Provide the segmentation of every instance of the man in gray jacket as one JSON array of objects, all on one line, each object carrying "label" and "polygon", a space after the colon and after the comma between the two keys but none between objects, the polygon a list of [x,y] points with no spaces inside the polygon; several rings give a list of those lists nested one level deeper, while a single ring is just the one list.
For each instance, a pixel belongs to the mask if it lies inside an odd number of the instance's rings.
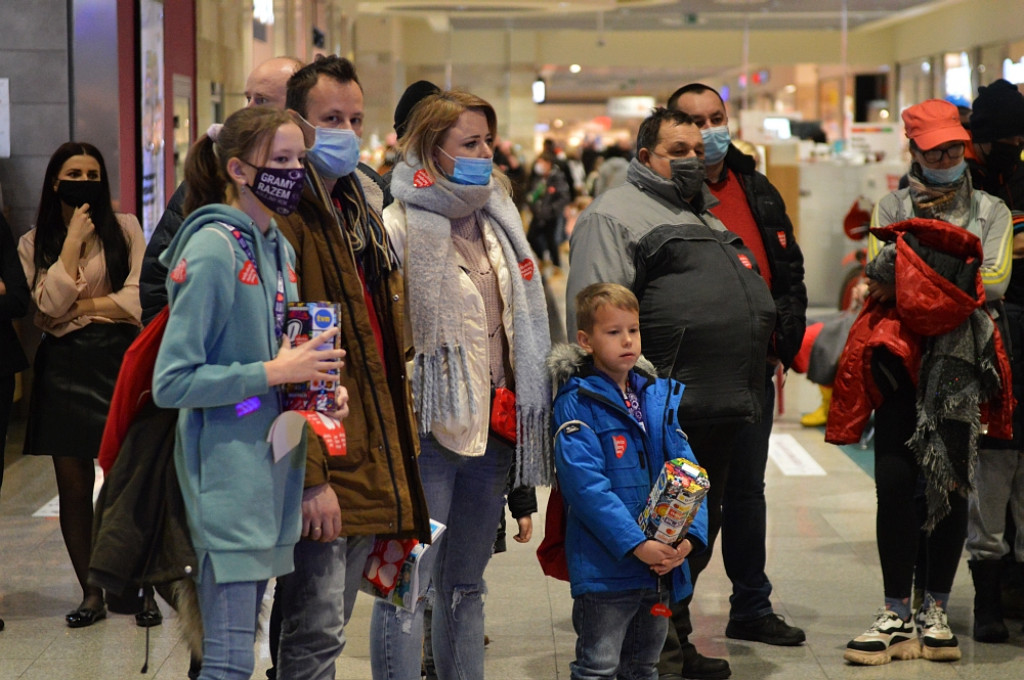
[{"label": "man in gray jacket", "polygon": [[[599,196],[579,217],[570,242],[570,269],[567,286],[567,309],[574,309],[574,295],[593,282],[616,282],[630,288],[639,298],[644,352],[662,375],[670,375],[686,385],[678,415],[694,452],[712,482],[706,503],[709,511],[709,535],[720,526],[722,484],[717,484],[740,424],[759,421],[765,401],[764,365],[777,312],[770,291],[758,272],[754,254],[709,211],[717,202],[705,185],[704,145],[700,131],[687,113],[658,108],[641,124],[626,183]],[[686,677],[729,677],[730,670],[725,660],[709,660],[692,650],[690,659],[680,657],[678,665],[687,666]],[[690,558],[691,570],[699,572],[709,557],[709,552]],[[574,337],[576,325],[572,311],[567,316],[568,336]],[[703,662],[718,662],[705,669]]]}]

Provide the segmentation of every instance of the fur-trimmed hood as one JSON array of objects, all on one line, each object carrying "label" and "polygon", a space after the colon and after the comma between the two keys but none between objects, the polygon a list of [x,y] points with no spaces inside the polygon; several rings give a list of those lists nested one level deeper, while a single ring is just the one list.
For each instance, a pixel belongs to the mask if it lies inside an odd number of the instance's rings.
[{"label": "fur-trimmed hood", "polygon": [[[564,385],[570,378],[587,373],[593,368],[593,361],[590,355],[581,347],[577,344],[563,344],[553,345],[546,360],[546,367],[551,379],[552,386],[556,391]],[[654,379],[658,377],[656,369],[651,362],[641,355],[638,360],[633,370],[645,377]]]}]

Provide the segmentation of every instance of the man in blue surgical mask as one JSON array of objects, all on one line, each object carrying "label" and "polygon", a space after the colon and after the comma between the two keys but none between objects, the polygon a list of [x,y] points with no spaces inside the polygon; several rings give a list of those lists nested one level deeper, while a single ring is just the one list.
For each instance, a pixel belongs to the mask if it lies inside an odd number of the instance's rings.
[{"label": "man in blue surgical mask", "polygon": [[303,537],[294,552],[295,572],[278,579],[274,607],[281,620],[277,662],[276,677],[327,680],[335,678],[335,663],[345,644],[344,627],[352,612],[363,569],[376,534],[424,540],[429,537],[429,519],[416,465],[417,439],[410,406],[406,401],[405,361],[401,353],[404,304],[402,278],[380,216],[383,195],[376,174],[358,162],[363,124],[363,91],[351,61],[333,56],[319,57],[288,80],[286,105],[306,129],[308,183],[297,213],[276,220],[281,231],[295,249],[300,298],[309,301],[330,301],[340,303],[341,344],[347,353],[340,379],[349,392],[350,415],[345,421],[347,455],[330,457],[316,441],[309,442],[303,503]]},{"label": "man in blue surgical mask", "polygon": [[[758,421],[738,427],[732,443],[723,447],[720,442],[702,455],[699,442],[690,441],[695,453],[708,473],[714,498],[709,494],[709,546],[721,527],[725,567],[733,585],[727,637],[779,645],[799,645],[806,639],[803,631],[774,614],[770,598],[772,587],[765,573],[766,512],[764,479],[774,408],[774,387],[772,379],[779,365],[787,370],[800,345],[804,333],[807,302],[802,255],[781,197],[765,176],[755,171],[755,162],[731,144],[726,107],[718,92],[704,84],[694,83],[678,89],[669,99],[668,108],[688,113],[700,129],[704,144],[707,187],[720,203],[710,209],[752,252],[777,308],[776,324],[763,369],[764,402]],[[687,678],[726,678],[731,673],[727,661],[701,656],[687,639],[691,631],[688,600],[674,608],[673,623],[659,669],[664,676],[681,672]],[[689,563],[694,581],[712,555],[710,550]],[[724,487],[714,480],[727,479]]]}]

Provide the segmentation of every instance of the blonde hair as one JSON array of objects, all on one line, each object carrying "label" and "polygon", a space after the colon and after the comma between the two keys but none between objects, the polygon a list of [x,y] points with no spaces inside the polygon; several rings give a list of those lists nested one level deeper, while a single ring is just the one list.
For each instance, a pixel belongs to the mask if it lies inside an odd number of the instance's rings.
[{"label": "blonde hair", "polygon": [[[434,160],[434,150],[441,145],[449,131],[466,111],[477,111],[484,115],[492,138],[497,139],[497,118],[493,107],[485,100],[476,95],[460,90],[449,90],[430,95],[416,104],[406,124],[405,133],[399,141],[398,151],[405,158],[410,152],[416,156],[429,174],[435,178],[445,176]],[[511,195],[511,183],[501,171],[494,167],[492,173],[497,182]]]},{"label": "blonde hair", "polygon": [[614,283],[596,283],[587,286],[576,295],[575,304],[578,329],[588,333],[592,333],[597,311],[603,306],[609,305],[627,311],[639,312],[639,303],[634,293],[624,286]]}]

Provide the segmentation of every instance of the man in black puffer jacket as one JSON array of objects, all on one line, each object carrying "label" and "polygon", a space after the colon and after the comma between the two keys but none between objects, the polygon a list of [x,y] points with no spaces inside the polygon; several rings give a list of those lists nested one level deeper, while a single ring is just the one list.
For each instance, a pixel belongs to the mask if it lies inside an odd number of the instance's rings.
[{"label": "man in black puffer jacket", "polygon": [[[667,108],[688,113],[701,130],[704,145],[708,187],[719,203],[710,210],[754,253],[760,271],[773,297],[777,313],[773,337],[764,364],[765,400],[759,421],[741,427],[730,450],[715,452],[720,467],[727,471],[722,510],[722,551],[726,570],[733,584],[727,637],[781,645],[798,645],[806,639],[803,631],[774,614],[770,598],[772,586],[765,572],[766,552],[766,509],[764,481],[774,409],[773,376],[779,364],[787,370],[801,344],[805,328],[806,294],[803,259],[781,196],[764,175],[755,171],[755,161],[731,144],[725,103],[714,89],[697,83],[683,86],[670,97]],[[687,601],[674,610],[673,623],[681,645],[675,648],[671,630],[660,666],[662,674],[677,672],[680,655],[686,678],[725,678],[730,673],[726,660],[705,658],[686,640],[691,630]],[[691,565],[691,572],[699,572],[703,564]],[[699,461],[702,453],[693,446]],[[709,529],[709,547],[714,539]]]}]

